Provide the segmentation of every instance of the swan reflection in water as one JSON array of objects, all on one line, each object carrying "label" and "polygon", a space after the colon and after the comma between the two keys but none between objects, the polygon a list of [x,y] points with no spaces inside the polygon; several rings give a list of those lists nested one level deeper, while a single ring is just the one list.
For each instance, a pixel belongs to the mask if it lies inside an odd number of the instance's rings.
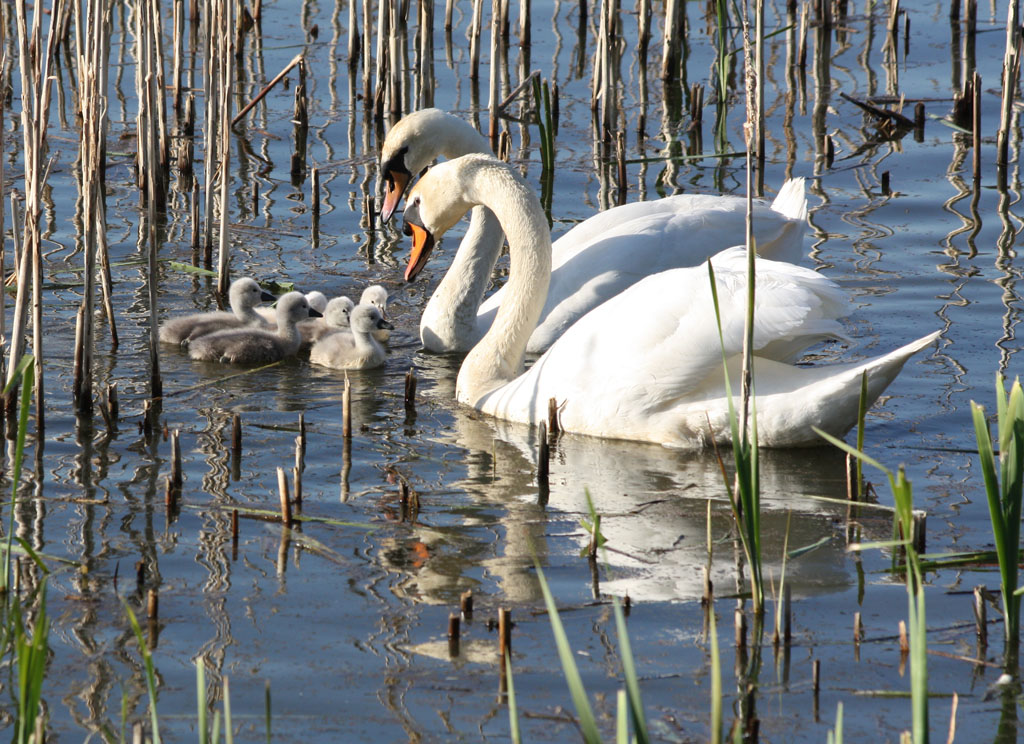
[{"label": "swan reflection in water", "polygon": [[[454,408],[451,428],[438,427],[433,444],[463,450],[451,472],[438,474],[444,493],[422,495],[426,501],[465,494],[479,509],[461,509],[452,516],[462,520],[457,529],[415,526],[413,537],[381,546],[381,562],[408,575],[402,585],[421,602],[457,604],[459,592],[487,584],[479,579],[479,565],[498,583],[502,602],[533,604],[543,602],[533,565],[535,553],[544,566],[580,560],[577,556],[590,540],[579,520],[590,518],[586,495],[589,491],[607,544],[597,559],[608,568],[601,573],[600,591],[642,601],[679,601],[700,599],[704,589],[703,569],[707,562],[707,513],[710,500],[713,549],[711,576],[717,596],[736,593],[736,558],[731,515],[720,465],[714,453],[675,450],[653,445],[562,434],[551,451],[549,489],[546,502],[540,497],[536,477],[538,429],[493,419],[461,406]],[[789,551],[816,544],[816,548],[787,563],[786,578],[796,596],[841,590],[854,582],[854,563],[845,556],[847,506],[820,499],[846,499],[845,457],[835,449],[824,448],[760,453],[764,571],[778,583],[787,524]],[[441,381],[432,393],[440,398],[451,380]]]}]

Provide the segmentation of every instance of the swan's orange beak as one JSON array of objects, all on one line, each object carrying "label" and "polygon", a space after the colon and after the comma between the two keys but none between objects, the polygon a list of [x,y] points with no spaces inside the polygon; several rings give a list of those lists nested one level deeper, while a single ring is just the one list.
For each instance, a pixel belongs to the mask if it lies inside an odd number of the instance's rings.
[{"label": "swan's orange beak", "polygon": [[409,261],[404,275],[407,282],[413,281],[425,265],[435,243],[433,235],[424,227],[406,220],[404,226],[404,233],[413,237],[413,243]]},{"label": "swan's orange beak", "polygon": [[411,179],[411,173],[394,170],[386,171],[385,177],[386,185],[384,202],[381,212],[381,220],[385,223],[390,220],[396,209]]}]

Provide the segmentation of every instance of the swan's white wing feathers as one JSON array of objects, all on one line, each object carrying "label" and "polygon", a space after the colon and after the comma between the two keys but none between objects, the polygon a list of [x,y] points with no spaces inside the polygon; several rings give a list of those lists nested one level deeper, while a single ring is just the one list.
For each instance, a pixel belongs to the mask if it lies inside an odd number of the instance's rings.
[{"label": "swan's white wing feathers", "polygon": [[[539,324],[530,339],[528,349],[534,353],[546,349],[583,315],[645,277],[679,267],[693,267],[742,238],[745,218],[745,199],[738,197],[680,195],[655,201],[630,204],[599,214],[576,227],[553,245],[553,267],[550,286]],[[789,219],[762,202],[758,202],[755,211],[755,236],[759,255],[795,261],[801,256],[804,223]],[[505,293],[500,289],[480,306],[478,326],[488,328]]]},{"label": "swan's white wing feathers", "polygon": [[[707,265],[669,271],[646,278],[581,318],[521,378],[492,394],[485,409],[518,420],[539,420],[544,417],[550,396],[567,406],[562,415],[605,421],[641,420],[672,408],[682,398],[689,404],[722,394],[722,347],[715,322]],[[783,361],[822,338],[840,334],[837,318],[846,307],[844,294],[831,281],[808,269],[759,259],[754,335],[755,347],[770,355],[773,350],[784,352]],[[744,250],[738,247],[714,257],[726,356],[732,357],[742,351],[746,295]]]}]

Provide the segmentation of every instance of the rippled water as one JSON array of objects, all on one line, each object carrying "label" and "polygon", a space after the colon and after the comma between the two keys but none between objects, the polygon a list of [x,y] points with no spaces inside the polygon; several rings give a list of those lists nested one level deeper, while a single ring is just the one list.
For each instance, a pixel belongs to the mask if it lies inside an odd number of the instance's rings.
[{"label": "rippled water", "polygon": [[[364,194],[377,194],[377,136],[347,74],[345,9],[314,3],[265,3],[261,48],[249,37],[240,71],[243,102],[301,49],[310,59],[310,159],[321,167],[324,195],[318,246],[312,246],[308,183],[290,180],[292,89],[276,88],[235,136],[231,206],[233,271],[352,297],[371,281],[388,286],[395,332],[386,368],[352,374],[355,436],[347,449],[341,435],[341,375],[298,361],[246,374],[162,348],[162,430],[180,430],[186,477],[179,512],[169,514],[163,501],[171,444],[140,431],[147,372],[145,267],[138,264],[140,214],[131,157],[134,146],[133,64],[115,11],[107,203],[121,347],[111,352],[102,322],[96,375],[119,386],[123,413],[116,431],[75,419],[69,402],[78,287],[53,287],[45,297],[46,441],[32,443],[17,528],[43,555],[73,560],[50,577],[53,652],[44,691],[53,730],[68,741],[119,728],[123,695],[132,721],[144,719],[146,699],[140,656],[118,595],[143,615],[146,590],[159,589],[160,616],[147,630],[158,673],[162,734],[181,741],[195,736],[195,663],[205,664],[212,699],[230,676],[234,720],[246,740],[263,735],[266,681],[270,682],[273,738],[300,741],[507,738],[508,714],[499,689],[495,619],[499,606],[512,608],[515,681],[524,732],[530,740],[566,740],[576,735],[533,564],[536,555],[553,588],[602,724],[611,732],[620,667],[609,595],[631,597],[629,627],[651,728],[665,741],[705,740],[709,723],[709,657],[700,602],[709,501],[728,726],[740,696],[733,677],[734,548],[718,462],[713,455],[564,436],[554,449],[546,502],[535,483],[536,433],[489,420],[451,403],[459,360],[419,352],[418,316],[457,242],[454,230],[420,282],[400,282],[407,242],[393,228],[368,230],[362,216]],[[983,178],[972,195],[970,141],[929,117],[922,136],[885,140],[840,91],[859,99],[888,94],[925,101],[928,116],[946,116],[963,75],[945,7],[906,9],[912,32],[895,65],[884,66],[885,9],[877,4],[854,8],[831,46],[831,69],[813,68],[816,40],[812,29],[806,83],[788,73],[785,33],[772,38],[768,59],[768,192],[790,175],[811,176],[808,263],[844,286],[854,299],[846,326],[853,343],[824,347],[823,358],[869,355],[941,328],[941,341],[912,360],[869,417],[867,451],[888,466],[905,463],[918,506],[928,511],[928,552],[986,548],[992,542],[973,446],[969,400],[994,408],[993,378],[1017,373],[1019,129],[1014,125],[1009,192],[994,188],[1004,9],[980,9],[976,59],[983,81]],[[888,555],[845,553],[847,525],[846,490],[843,457],[826,449],[765,454],[763,469],[765,552],[777,576],[787,524],[790,548],[817,545],[787,566],[794,599],[794,646],[776,659],[765,648],[757,710],[765,741],[822,741],[841,701],[851,741],[896,740],[911,724],[909,699],[864,695],[865,690],[909,690],[894,634],[906,613],[905,588],[887,576]],[[535,2],[531,67],[559,83],[561,96],[553,211],[556,234],[608,204],[614,189],[594,149],[589,101],[593,37],[577,35],[578,5]],[[743,193],[743,160],[710,158],[663,164],[667,135],[688,142],[689,117],[665,103],[657,70],[661,43],[652,43],[651,72],[641,81],[634,52],[636,15],[624,6],[623,115],[631,201],[679,191]],[[69,94],[51,118],[52,188],[44,219],[47,281],[72,284],[81,261],[75,217],[77,139]],[[959,693],[960,742],[995,739],[1000,704],[981,697],[998,672],[938,654],[929,658],[933,733],[947,731],[951,693]],[[927,574],[929,645],[947,655],[975,655],[970,589],[999,586],[995,570],[942,570]],[[308,429],[302,512],[315,518],[293,533],[243,512],[237,549],[231,544],[231,508],[277,509],[277,467],[292,467],[300,413]],[[456,6],[451,65],[446,64],[440,10],[436,23],[437,106],[469,116],[480,101],[468,77],[468,2]],[[213,305],[211,283],[162,263],[159,284],[161,317]],[[703,7],[689,2],[687,82],[709,85],[714,52]],[[160,258],[191,262],[188,198],[174,191]],[[595,570],[582,557],[587,489],[603,519],[608,561]],[[540,174],[536,127],[510,124],[514,156],[534,184]],[[449,658],[446,620],[468,588],[477,606],[456,658]],[[21,189],[20,130],[6,120],[7,186]],[[885,539],[891,527],[887,512],[868,509],[851,517],[867,539]],[[415,415],[405,413],[402,385],[410,367],[420,379]],[[420,499],[415,520],[402,508],[398,483],[404,479]],[[729,148],[742,150],[740,99],[729,117]],[[241,414],[244,450],[232,462],[231,414]],[[704,152],[713,153],[713,105],[704,111]],[[857,656],[851,640],[858,610],[868,636]],[[769,30],[785,25],[784,4],[770,4]],[[817,705],[810,683],[813,659],[823,661]],[[821,153],[825,131],[837,146],[831,168]],[[892,503],[882,478],[872,471],[881,503]],[[998,662],[1000,629],[994,626],[989,658]],[[516,47],[508,63],[517,81]]]}]

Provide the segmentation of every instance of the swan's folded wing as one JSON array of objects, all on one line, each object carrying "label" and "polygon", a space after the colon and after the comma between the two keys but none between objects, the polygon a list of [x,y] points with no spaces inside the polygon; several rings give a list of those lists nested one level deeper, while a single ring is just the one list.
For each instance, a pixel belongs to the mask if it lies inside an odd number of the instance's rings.
[{"label": "swan's folded wing", "polygon": [[[647,278],[582,317],[518,380],[495,393],[488,407],[519,420],[541,420],[550,397],[573,408],[575,416],[595,421],[645,417],[675,406],[682,400],[691,403],[722,396],[722,348],[729,357],[742,352],[746,294],[745,274],[737,268],[742,250],[714,258],[723,336],[719,339],[707,266],[672,270]],[[788,355],[840,330],[836,319],[846,305],[844,295],[833,283],[809,269],[759,260],[754,337],[756,349],[780,349]]]}]

